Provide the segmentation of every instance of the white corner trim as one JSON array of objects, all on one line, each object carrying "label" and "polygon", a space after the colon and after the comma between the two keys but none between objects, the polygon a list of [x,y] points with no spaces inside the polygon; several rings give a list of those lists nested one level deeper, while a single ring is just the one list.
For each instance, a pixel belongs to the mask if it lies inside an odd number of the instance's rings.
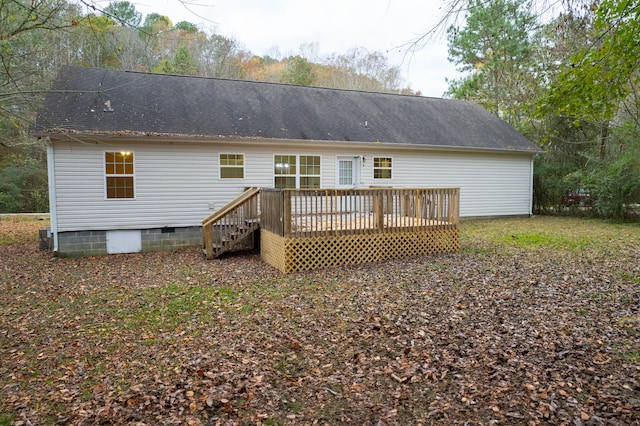
[{"label": "white corner trim", "polygon": [[53,239],[53,247],[54,253],[58,251],[58,237],[57,226],[56,193],[55,168],[54,151],[53,143],[47,135],[45,143],[47,148],[47,163],[48,181],[49,199],[50,221],[51,232]]}]

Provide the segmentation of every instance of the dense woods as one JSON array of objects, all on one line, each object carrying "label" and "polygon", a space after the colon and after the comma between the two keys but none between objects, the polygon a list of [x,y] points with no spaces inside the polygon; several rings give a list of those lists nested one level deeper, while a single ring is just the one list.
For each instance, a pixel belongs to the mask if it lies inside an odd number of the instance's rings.
[{"label": "dense woods", "polygon": [[502,0],[487,2],[476,0],[453,0],[449,2],[447,19],[463,21],[448,26],[449,59],[466,73],[462,78],[449,81],[449,97],[474,100],[501,117],[542,147],[547,154],[536,159],[534,190],[535,213],[564,212],[621,218],[637,215],[637,205],[640,201],[640,73],[640,4],[639,0],[571,1],[553,2],[544,0],[532,1]]},{"label": "dense woods", "polygon": [[[501,0],[487,3],[479,0],[449,0],[440,28],[446,30],[450,61],[458,66],[462,77],[448,79],[449,89],[445,96],[476,101],[524,133],[547,151],[535,161],[535,212],[565,212],[622,218],[634,215],[634,205],[640,202],[640,93],[638,87],[640,0],[568,1],[559,2]],[[61,64],[277,82],[293,84],[419,95],[404,87],[399,65],[390,64],[384,53],[356,47],[321,58],[317,44],[301,44],[298,54],[283,57],[277,52],[259,57],[242,47],[241,41],[205,30],[187,21],[172,23],[171,18],[154,12],[143,17],[132,2],[118,1],[107,4],[83,0],[0,1],[0,212],[44,211],[48,209],[44,147],[27,134],[42,97]],[[579,203],[567,202],[566,191],[589,195]]]}]

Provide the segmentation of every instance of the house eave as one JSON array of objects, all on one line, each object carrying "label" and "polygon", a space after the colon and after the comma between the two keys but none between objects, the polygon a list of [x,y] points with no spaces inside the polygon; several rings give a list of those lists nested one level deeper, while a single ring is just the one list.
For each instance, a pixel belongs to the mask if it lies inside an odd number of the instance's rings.
[{"label": "house eave", "polygon": [[201,135],[163,134],[152,132],[133,132],[129,131],[115,132],[86,132],[62,129],[53,129],[49,131],[32,133],[33,137],[68,141],[73,140],[85,143],[100,143],[104,141],[180,143],[200,143],[204,144],[211,143],[230,145],[240,143],[246,143],[257,146],[277,145],[289,147],[312,146],[324,146],[359,149],[363,148],[388,151],[390,149],[401,150],[440,151],[486,153],[519,154],[535,155],[544,153],[542,149],[534,150],[464,146],[451,146],[422,143],[413,143],[370,141],[311,140],[307,139],[279,139],[249,136]]}]

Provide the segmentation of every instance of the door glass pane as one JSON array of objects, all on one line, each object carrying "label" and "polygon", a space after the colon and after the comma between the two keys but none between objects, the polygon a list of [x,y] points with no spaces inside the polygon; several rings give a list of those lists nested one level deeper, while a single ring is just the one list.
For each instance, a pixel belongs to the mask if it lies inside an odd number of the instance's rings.
[{"label": "door glass pane", "polygon": [[353,160],[339,160],[339,185],[349,186],[353,185]]}]

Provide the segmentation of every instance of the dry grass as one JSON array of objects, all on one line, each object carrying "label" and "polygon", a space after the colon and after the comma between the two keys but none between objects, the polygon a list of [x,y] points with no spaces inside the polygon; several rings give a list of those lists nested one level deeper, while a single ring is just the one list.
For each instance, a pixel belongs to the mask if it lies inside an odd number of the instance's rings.
[{"label": "dry grass", "polygon": [[48,214],[36,215],[15,215],[0,215],[0,245],[5,245],[19,243],[34,242],[38,242],[38,229],[47,228],[49,225]]}]

